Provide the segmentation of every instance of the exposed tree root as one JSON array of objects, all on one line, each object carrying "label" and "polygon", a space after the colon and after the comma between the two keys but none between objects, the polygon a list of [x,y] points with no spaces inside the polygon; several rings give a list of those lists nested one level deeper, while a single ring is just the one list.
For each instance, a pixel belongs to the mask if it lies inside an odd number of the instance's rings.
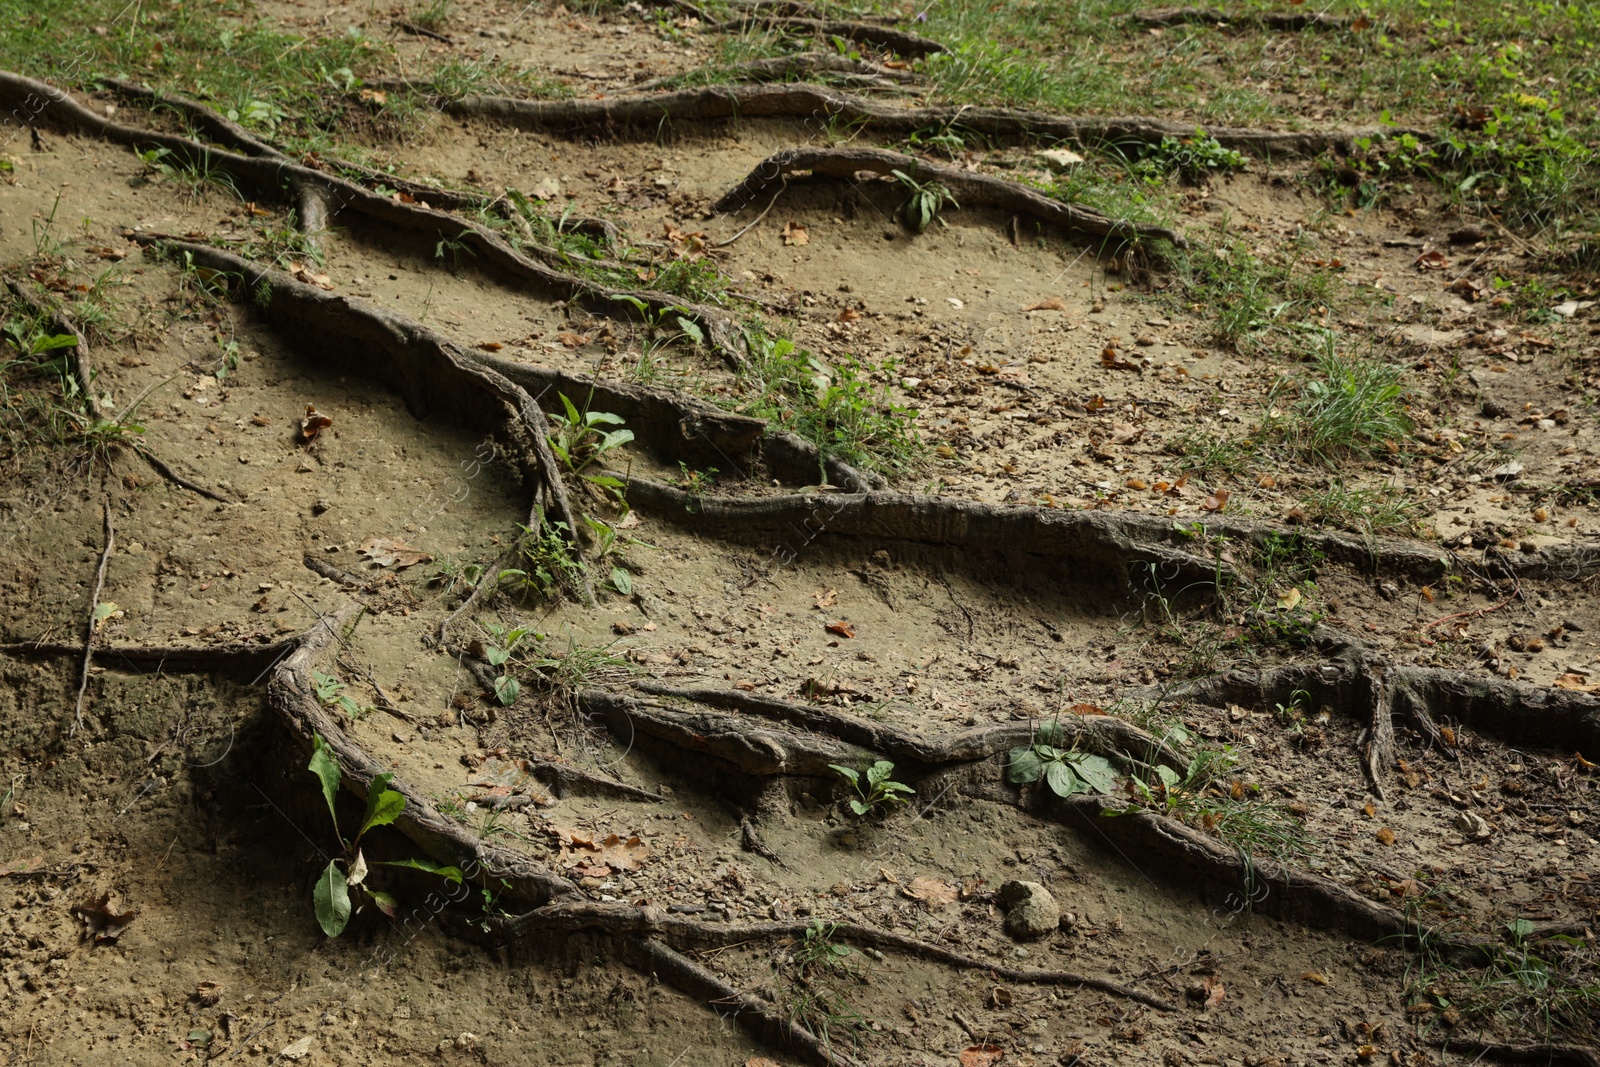
[{"label": "exposed tree root", "polygon": [[[587,930],[656,937],[683,950],[729,945],[743,942],[803,939],[808,928],[805,923],[710,923],[669,914],[658,908],[616,904],[557,902],[502,922],[498,931],[508,936],[526,936],[539,931],[569,933]],[[1170,1002],[1110,980],[1066,971],[1021,969],[982,959],[887,930],[846,922],[833,925],[834,937],[962,968],[991,972],[1000,980],[1019,983],[1090,988],[1168,1012],[1178,1010]]]},{"label": "exposed tree root", "polygon": [[921,182],[939,182],[948,188],[963,207],[989,206],[1094,235],[1125,242],[1159,239],[1187,248],[1187,240],[1171,228],[1111,218],[1095,210],[1057,200],[1013,182],[880,149],[809,147],[785,150],[764,160],[743,182],[711,206],[717,211],[737,211],[777,179],[808,170],[814,175],[852,179],[861,171],[887,177],[897,170]]},{"label": "exposed tree root", "polygon": [[[808,133],[820,133],[832,122],[860,127],[882,134],[904,134],[953,124],[995,138],[1037,138],[1097,145],[1159,143],[1163,137],[1194,137],[1194,125],[1153,117],[1073,117],[1003,108],[941,107],[902,108],[808,84],[794,83],[781,85],[723,86],[602,99],[540,101],[498,96],[474,95],[453,99],[433,93],[432,102],[450,114],[499,121],[515,127],[543,132],[601,129],[617,133],[631,128],[657,135],[664,120],[693,121],[756,118],[801,120]],[[1432,138],[1424,131],[1382,127],[1300,132],[1214,127],[1206,131],[1225,146],[1266,156],[1315,156],[1331,150],[1348,151],[1359,138],[1381,140],[1409,133],[1424,141]],[[411,81],[384,82],[391,88],[427,93],[427,88]]]},{"label": "exposed tree root", "polygon": [[755,28],[771,28],[786,31],[795,31],[806,36],[824,38],[838,37],[858,43],[888,49],[907,58],[947,53],[949,49],[941,43],[919,35],[872,23],[829,20],[797,16],[779,16],[751,14],[713,26],[714,31],[736,34]]},{"label": "exposed tree root", "polygon": [[455,40],[449,36],[402,19],[396,18],[391,20],[391,25],[407,33],[448,44],[455,45]]},{"label": "exposed tree root", "polygon": [[86,336],[64,312],[54,307],[33,285],[21,280],[9,279],[6,284],[11,293],[34,313],[45,318],[56,333],[75,337],[77,344],[64,352],[64,358],[69,372],[82,395],[89,416],[94,419],[104,418],[108,414],[93,388],[94,374],[89,362],[89,348]]},{"label": "exposed tree root", "polygon": [[[1415,718],[1420,710],[1431,722],[1446,719],[1499,736],[1513,745],[1535,744],[1588,753],[1600,753],[1600,696],[1506,680],[1467,671],[1389,665],[1383,668],[1383,689],[1391,707]],[[1188,699],[1218,707],[1230,702],[1257,707],[1290,703],[1297,691],[1307,692],[1313,702],[1370,720],[1374,713],[1374,691],[1369,678],[1377,665],[1360,653],[1336,656],[1316,664],[1286,666],[1264,670],[1235,670],[1178,687],[1163,694],[1169,699]],[[1419,730],[1429,736],[1430,728],[1419,723]]]},{"label": "exposed tree root", "polygon": [[[820,537],[847,537],[883,543],[908,542],[1046,557],[1074,572],[1085,589],[1117,585],[1115,578],[1135,567],[1157,567],[1165,581],[1204,586],[1233,573],[1230,566],[1171,545],[1181,538],[1165,518],[1120,513],[1002,506],[889,491],[842,494],[818,493],[768,497],[696,498],[679,489],[635,477],[627,485],[629,503],[689,529],[726,539],[786,537],[802,546]],[[775,556],[784,564],[799,548],[781,544]]]},{"label": "exposed tree root", "polygon": [[[708,345],[733,367],[743,363],[743,343],[734,324],[719,309],[688,303],[673,295],[646,290],[620,293],[536,261],[518,252],[491,230],[443,211],[390,199],[342,177],[287,160],[247,155],[204,145],[190,139],[113,123],[52,86],[10,72],[0,72],[0,104],[15,101],[38,113],[39,120],[69,130],[83,132],[135,148],[161,147],[172,153],[176,161],[228,174],[237,184],[261,197],[303,205],[307,189],[324,198],[334,215],[348,211],[377,225],[456,240],[519,282],[562,299],[577,300],[619,318],[638,317],[637,299],[654,312],[673,309],[699,322],[707,333]],[[29,100],[48,101],[42,109],[31,109]]]},{"label": "exposed tree root", "polygon": [[103,587],[106,568],[115,543],[109,498],[103,502],[103,525],[104,545],[98,563],[90,595],[77,694],[75,704],[73,722],[68,736],[74,736],[83,726],[83,708],[93,654],[94,640],[101,621],[98,617],[99,598]]},{"label": "exposed tree root", "polygon": [[[785,82],[802,80],[815,75],[834,75],[840,83],[853,86],[900,89],[917,80],[917,75],[909,71],[833,53],[807,52],[792,55],[772,57],[718,66],[717,73],[731,76],[734,81],[759,82]],[[634,88],[640,91],[649,91],[679,84],[689,75],[680,74],[639,83]]]},{"label": "exposed tree root", "polygon": [[543,499],[556,520],[565,523],[569,540],[578,528],[554,457],[549,449],[546,416],[524,389],[466,355],[462,349],[427,327],[355,298],[340,297],[214,247],[169,241],[162,245],[170,254],[185,254],[195,263],[239,278],[241,298],[250,299],[270,325],[304,352],[319,354],[395,389],[418,419],[436,413],[476,426],[499,425],[520,461],[528,482]]},{"label": "exposed tree root", "polygon": [[185,97],[163,93],[122,79],[103,77],[96,80],[121,99],[134,101],[153,110],[169,110],[175,113],[194,131],[220,145],[245,155],[285,161],[289,158],[273,145],[258,138],[242,126],[207,107]]},{"label": "exposed tree root", "polygon": [[1517,1045],[1434,1035],[1427,1039],[1430,1045],[1456,1054],[1474,1056],[1474,1062],[1489,1060],[1511,1063],[1524,1063],[1552,1067],[1559,1064],[1573,1064],[1579,1067],[1600,1067],[1600,1051],[1593,1047],[1573,1044],[1549,1043]]},{"label": "exposed tree root", "polygon": [[631,965],[704,1003],[720,1014],[730,1014],[757,1039],[773,1047],[794,1049],[818,1067],[858,1067],[857,1061],[845,1055],[755,997],[738,991],[724,982],[710,971],[655,939],[646,937],[624,942],[624,955]]},{"label": "exposed tree root", "polygon": [[[91,651],[95,663],[113,669],[137,669],[152,668],[169,672],[224,673],[240,676],[258,676],[286,656],[297,646],[295,639],[267,644],[196,647],[166,646],[98,646]],[[83,644],[23,641],[0,644],[0,654],[24,658],[76,657],[83,653]]]},{"label": "exposed tree root", "polygon": [[1349,25],[1349,20],[1320,11],[1302,12],[1252,12],[1230,16],[1215,10],[1203,8],[1166,8],[1132,13],[1126,16],[1127,21],[1148,27],[1160,27],[1187,24],[1200,24],[1218,26],[1255,26],[1267,29],[1295,32],[1311,29],[1342,29]]},{"label": "exposed tree root", "polygon": [[524,759],[530,772],[548,777],[556,783],[558,795],[565,795],[563,791],[610,796],[658,804],[663,802],[663,797],[638,787],[627,784],[606,776],[591,773],[565,763],[529,757]]},{"label": "exposed tree root", "polygon": [[[745,713],[756,718],[788,724],[818,734],[826,734],[896,761],[927,769],[948,764],[984,760],[1030,742],[1037,736],[1037,724],[995,725],[928,738],[888,725],[821,706],[804,705],[733,689],[680,688],[653,681],[639,681],[634,687],[656,696],[680,699]],[[1166,744],[1118,718],[1104,715],[1068,715],[1059,719],[1067,745],[1117,757],[1131,753],[1143,761],[1164,763],[1182,774],[1188,770],[1188,761]]]},{"label": "exposed tree root", "polygon": [[204,486],[194,482],[179,474],[169,465],[146,446],[141,443],[134,446],[135,450],[155,472],[168,481],[181,488],[217,502],[227,504],[236,503],[232,499]]},{"label": "exposed tree root", "polygon": [[[406,799],[405,809],[394,825],[434,859],[458,866],[470,880],[496,886],[504,880],[514,898],[541,901],[576,893],[576,887],[569,880],[528,859],[490,846],[453,820],[441,815],[429,800],[397,776],[389,785]],[[313,734],[322,736],[337,760],[345,787],[364,799],[373,777],[388,770],[348,737],[341,726],[318,701],[309,675],[312,663],[334,639],[352,609],[348,608],[325,618],[297,641],[291,652],[270,672],[267,688],[268,703],[309,752]]]}]

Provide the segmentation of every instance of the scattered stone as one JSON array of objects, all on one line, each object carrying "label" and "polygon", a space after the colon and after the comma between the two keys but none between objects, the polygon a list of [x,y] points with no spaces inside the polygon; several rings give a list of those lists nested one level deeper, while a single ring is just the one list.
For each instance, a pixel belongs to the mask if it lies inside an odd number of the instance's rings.
[{"label": "scattered stone", "polygon": [[1453,823],[1453,827],[1468,838],[1476,840],[1483,840],[1488,838],[1492,832],[1490,826],[1482,817],[1471,811],[1463,811],[1457,815]]},{"label": "scattered stone", "polygon": [[308,1057],[311,1053],[314,1039],[310,1036],[304,1036],[281,1049],[279,1054],[282,1059],[293,1061],[299,1061]]},{"label": "scattered stone", "polygon": [[1516,461],[1511,461],[1492,469],[1487,476],[1495,481],[1515,481],[1520,477],[1524,469],[1524,465]]},{"label": "scattered stone", "polygon": [[324,498],[318,498],[312,505],[312,511],[313,515],[319,516],[332,509],[333,505],[330,501]]},{"label": "scattered stone", "polygon": [[1036,151],[1034,155],[1048,166],[1051,170],[1059,172],[1067,170],[1084,162],[1084,157],[1075,152],[1064,149],[1048,149]]},{"label": "scattered stone", "polygon": [[1042,937],[1058,928],[1061,916],[1059,906],[1051,894],[1041,883],[1012,880],[1004,883],[999,889],[999,902],[1007,911],[1005,928],[1012,936],[1022,939]]}]

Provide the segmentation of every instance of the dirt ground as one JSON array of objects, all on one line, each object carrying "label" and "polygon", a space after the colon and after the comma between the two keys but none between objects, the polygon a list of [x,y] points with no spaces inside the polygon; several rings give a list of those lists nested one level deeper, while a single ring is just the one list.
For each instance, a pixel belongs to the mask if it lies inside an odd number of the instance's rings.
[{"label": "dirt ground", "polygon": [[[816,453],[690,431],[711,417],[682,396],[739,409],[749,378],[708,344],[656,346],[641,324],[534,286],[485,252],[333,202],[320,263],[276,251],[294,204],[188,185],[109,138],[67,126],[54,102],[12,143],[0,196],[0,264],[84,325],[97,403],[141,427],[136,443],[215,499],[173,483],[112,429],[78,447],[20,446],[51,383],[13,380],[0,542],[0,1051],[9,1063],[767,1064],[1464,1063],[1523,1050],[1526,1062],[1583,1062],[1584,1000],[1551,1036],[1530,1029],[1527,999],[1473,1015],[1457,991],[1536,951],[1544,974],[1594,984],[1600,689],[1599,514],[1593,489],[1600,320],[1587,305],[1534,324],[1454,283],[1527,254],[1510,233],[1458,234],[1472,222],[1426,191],[1362,212],[1331,210],[1302,163],[1261,161],[1183,188],[1180,230],[1196,245],[1240,236],[1258,250],[1338,264],[1337,343],[1405,367],[1413,439],[1332,465],[1278,456],[1228,474],[1194,468],[1192,442],[1243,439],[1298,365],[1285,350],[1231,346],[1174,273],[1000,208],[963,204],[917,235],[898,217],[905,191],[894,178],[794,179],[730,212],[710,207],[770,155],[817,138],[801,116],[545,133],[448,109],[418,109],[402,142],[371,138],[366,164],[493,201],[512,189],[620,227],[631,263],[666,263],[712,244],[729,314],[756,315],[832,369],[856,362],[873,404],[912,408],[921,449],[825,486]],[[660,12],[454,5],[445,42],[386,27],[402,11],[309,2],[260,6],[286,29],[395,33],[396,78],[483,43],[594,101],[696,67],[713,54],[710,34],[661,32]],[[506,555],[559,511],[506,381],[559,417],[561,388],[534,390],[517,366],[618,387],[638,438],[603,455],[629,503],[568,471],[569,512],[611,523],[615,541],[584,535],[590,592],[557,564],[542,596],[467,590],[533,558]],[[330,738],[346,772],[340,823],[348,836],[374,773],[393,773],[407,816],[362,838],[371,859],[474,863],[465,886],[413,869],[376,867],[356,915],[338,938],[319,930],[312,887],[342,847],[306,765],[313,728]],[[1008,753],[1055,719],[1120,772],[1112,794],[1057,802],[1044,784],[1008,781]],[[1306,515],[1306,497],[1360,484],[1407,501],[1409,531],[1368,532]],[[859,817],[832,762],[861,770],[883,758],[915,793]],[[1042,885],[1060,912],[1038,936],[1015,936],[1007,882]],[[1047,172],[1031,146],[998,144],[952,165],[1014,179]],[[123,124],[177,133],[172,115],[75,85],[73,99]],[[279,270],[243,288],[181,249],[211,244]],[[1149,794],[1163,747],[1219,770]],[[497,700],[495,653],[517,626],[521,692]],[[89,618],[97,651],[76,727],[81,651]],[[1393,752],[1363,758],[1393,710]],[[308,407],[332,420],[307,439]]]}]

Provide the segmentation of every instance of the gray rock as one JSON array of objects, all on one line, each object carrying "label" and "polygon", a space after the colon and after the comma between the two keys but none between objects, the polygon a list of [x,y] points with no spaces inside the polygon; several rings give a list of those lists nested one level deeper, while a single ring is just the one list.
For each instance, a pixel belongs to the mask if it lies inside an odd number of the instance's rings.
[{"label": "gray rock", "polygon": [[1007,911],[1005,928],[1014,938],[1031,939],[1045,936],[1057,929],[1060,919],[1059,906],[1048,890],[1041,883],[1012,880],[1004,883],[999,889],[999,902]]}]

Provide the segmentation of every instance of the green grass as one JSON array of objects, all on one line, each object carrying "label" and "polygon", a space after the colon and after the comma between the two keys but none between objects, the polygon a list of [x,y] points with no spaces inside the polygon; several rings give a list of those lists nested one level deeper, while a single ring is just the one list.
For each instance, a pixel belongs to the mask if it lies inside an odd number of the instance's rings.
[{"label": "green grass", "polygon": [[1386,450],[1396,450],[1413,428],[1407,413],[1401,369],[1372,359],[1350,357],[1329,352],[1319,357],[1316,374],[1283,383],[1282,390],[1299,394],[1287,409],[1277,416],[1269,406],[1267,429],[1280,435],[1298,455],[1331,463],[1349,455],[1369,455]]}]

